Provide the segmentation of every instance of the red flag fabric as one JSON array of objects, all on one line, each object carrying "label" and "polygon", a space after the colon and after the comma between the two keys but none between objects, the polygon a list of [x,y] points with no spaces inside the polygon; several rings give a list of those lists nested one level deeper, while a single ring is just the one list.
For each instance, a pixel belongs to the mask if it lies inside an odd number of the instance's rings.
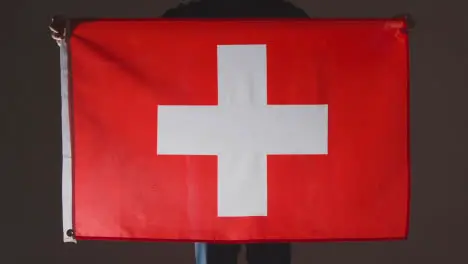
[{"label": "red flag fabric", "polygon": [[402,20],[168,20],[102,20],[82,22],[73,31],[69,39],[70,101],[73,180],[73,227],[77,239],[177,240],[192,241],[269,241],[399,239],[407,236],[409,186],[408,113],[408,40]]}]

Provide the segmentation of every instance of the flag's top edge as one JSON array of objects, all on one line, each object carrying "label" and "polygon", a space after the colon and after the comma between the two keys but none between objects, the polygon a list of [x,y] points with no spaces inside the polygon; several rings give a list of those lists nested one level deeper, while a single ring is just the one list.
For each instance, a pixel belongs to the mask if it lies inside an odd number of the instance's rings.
[{"label": "flag's top edge", "polygon": [[73,24],[77,24],[85,22],[112,22],[114,23],[123,22],[127,23],[132,22],[138,23],[145,22],[202,22],[206,23],[239,22],[296,22],[317,23],[321,23],[325,22],[330,23],[369,23],[378,22],[376,23],[396,21],[401,22],[406,22],[406,17],[395,17],[393,18],[73,18],[67,19]]},{"label": "flag's top edge", "polygon": [[370,24],[383,25],[388,28],[397,29],[403,29],[407,28],[407,19],[404,17],[398,17],[396,18],[257,18],[220,18],[214,19],[192,18],[101,18],[97,19],[87,18],[76,18],[68,19],[69,31],[71,36],[76,29],[76,28],[85,24],[99,24],[103,23],[122,24],[132,24],[173,23],[191,23],[191,24],[195,23],[199,25],[217,23],[215,24],[226,23],[270,23],[293,24],[309,24],[320,25],[325,23],[329,25],[332,24],[349,24],[347,25],[356,24]]}]

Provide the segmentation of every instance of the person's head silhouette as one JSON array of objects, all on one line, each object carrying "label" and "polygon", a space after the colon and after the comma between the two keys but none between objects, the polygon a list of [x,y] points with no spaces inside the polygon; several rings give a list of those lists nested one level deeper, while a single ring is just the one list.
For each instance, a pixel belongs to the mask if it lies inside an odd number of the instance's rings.
[{"label": "person's head silhouette", "polygon": [[[182,3],[178,6],[165,12],[162,17],[165,18],[308,18],[308,16],[303,10],[284,0],[195,0],[188,3]],[[291,249],[290,244],[285,243],[269,244],[247,244],[247,259],[250,264],[264,264],[268,263],[273,264],[291,264]],[[236,264],[238,254],[241,246],[237,244],[198,244],[196,249],[197,259],[197,264]]]},{"label": "person's head silhouette", "polygon": [[194,0],[187,3],[182,3],[178,6],[165,12],[162,17],[169,18],[307,18],[308,16],[305,12],[288,1],[282,0]]}]

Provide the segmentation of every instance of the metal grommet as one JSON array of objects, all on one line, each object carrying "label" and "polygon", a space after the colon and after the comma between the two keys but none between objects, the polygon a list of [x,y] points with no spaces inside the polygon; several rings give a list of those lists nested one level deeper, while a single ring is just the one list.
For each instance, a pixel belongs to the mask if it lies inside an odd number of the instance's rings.
[{"label": "metal grommet", "polygon": [[72,239],[75,235],[75,234],[74,230],[70,229],[69,228],[66,232],[66,234],[68,237],[72,237]]}]

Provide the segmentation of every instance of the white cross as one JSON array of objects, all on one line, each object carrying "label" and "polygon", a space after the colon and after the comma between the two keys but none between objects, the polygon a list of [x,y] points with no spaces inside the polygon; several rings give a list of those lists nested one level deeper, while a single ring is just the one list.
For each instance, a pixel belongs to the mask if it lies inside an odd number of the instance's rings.
[{"label": "white cross", "polygon": [[167,155],[218,155],[218,217],[267,216],[267,155],[282,154],[327,154],[328,136],[328,105],[267,105],[267,68],[266,45],[218,45],[218,106],[158,106],[157,153]]}]

